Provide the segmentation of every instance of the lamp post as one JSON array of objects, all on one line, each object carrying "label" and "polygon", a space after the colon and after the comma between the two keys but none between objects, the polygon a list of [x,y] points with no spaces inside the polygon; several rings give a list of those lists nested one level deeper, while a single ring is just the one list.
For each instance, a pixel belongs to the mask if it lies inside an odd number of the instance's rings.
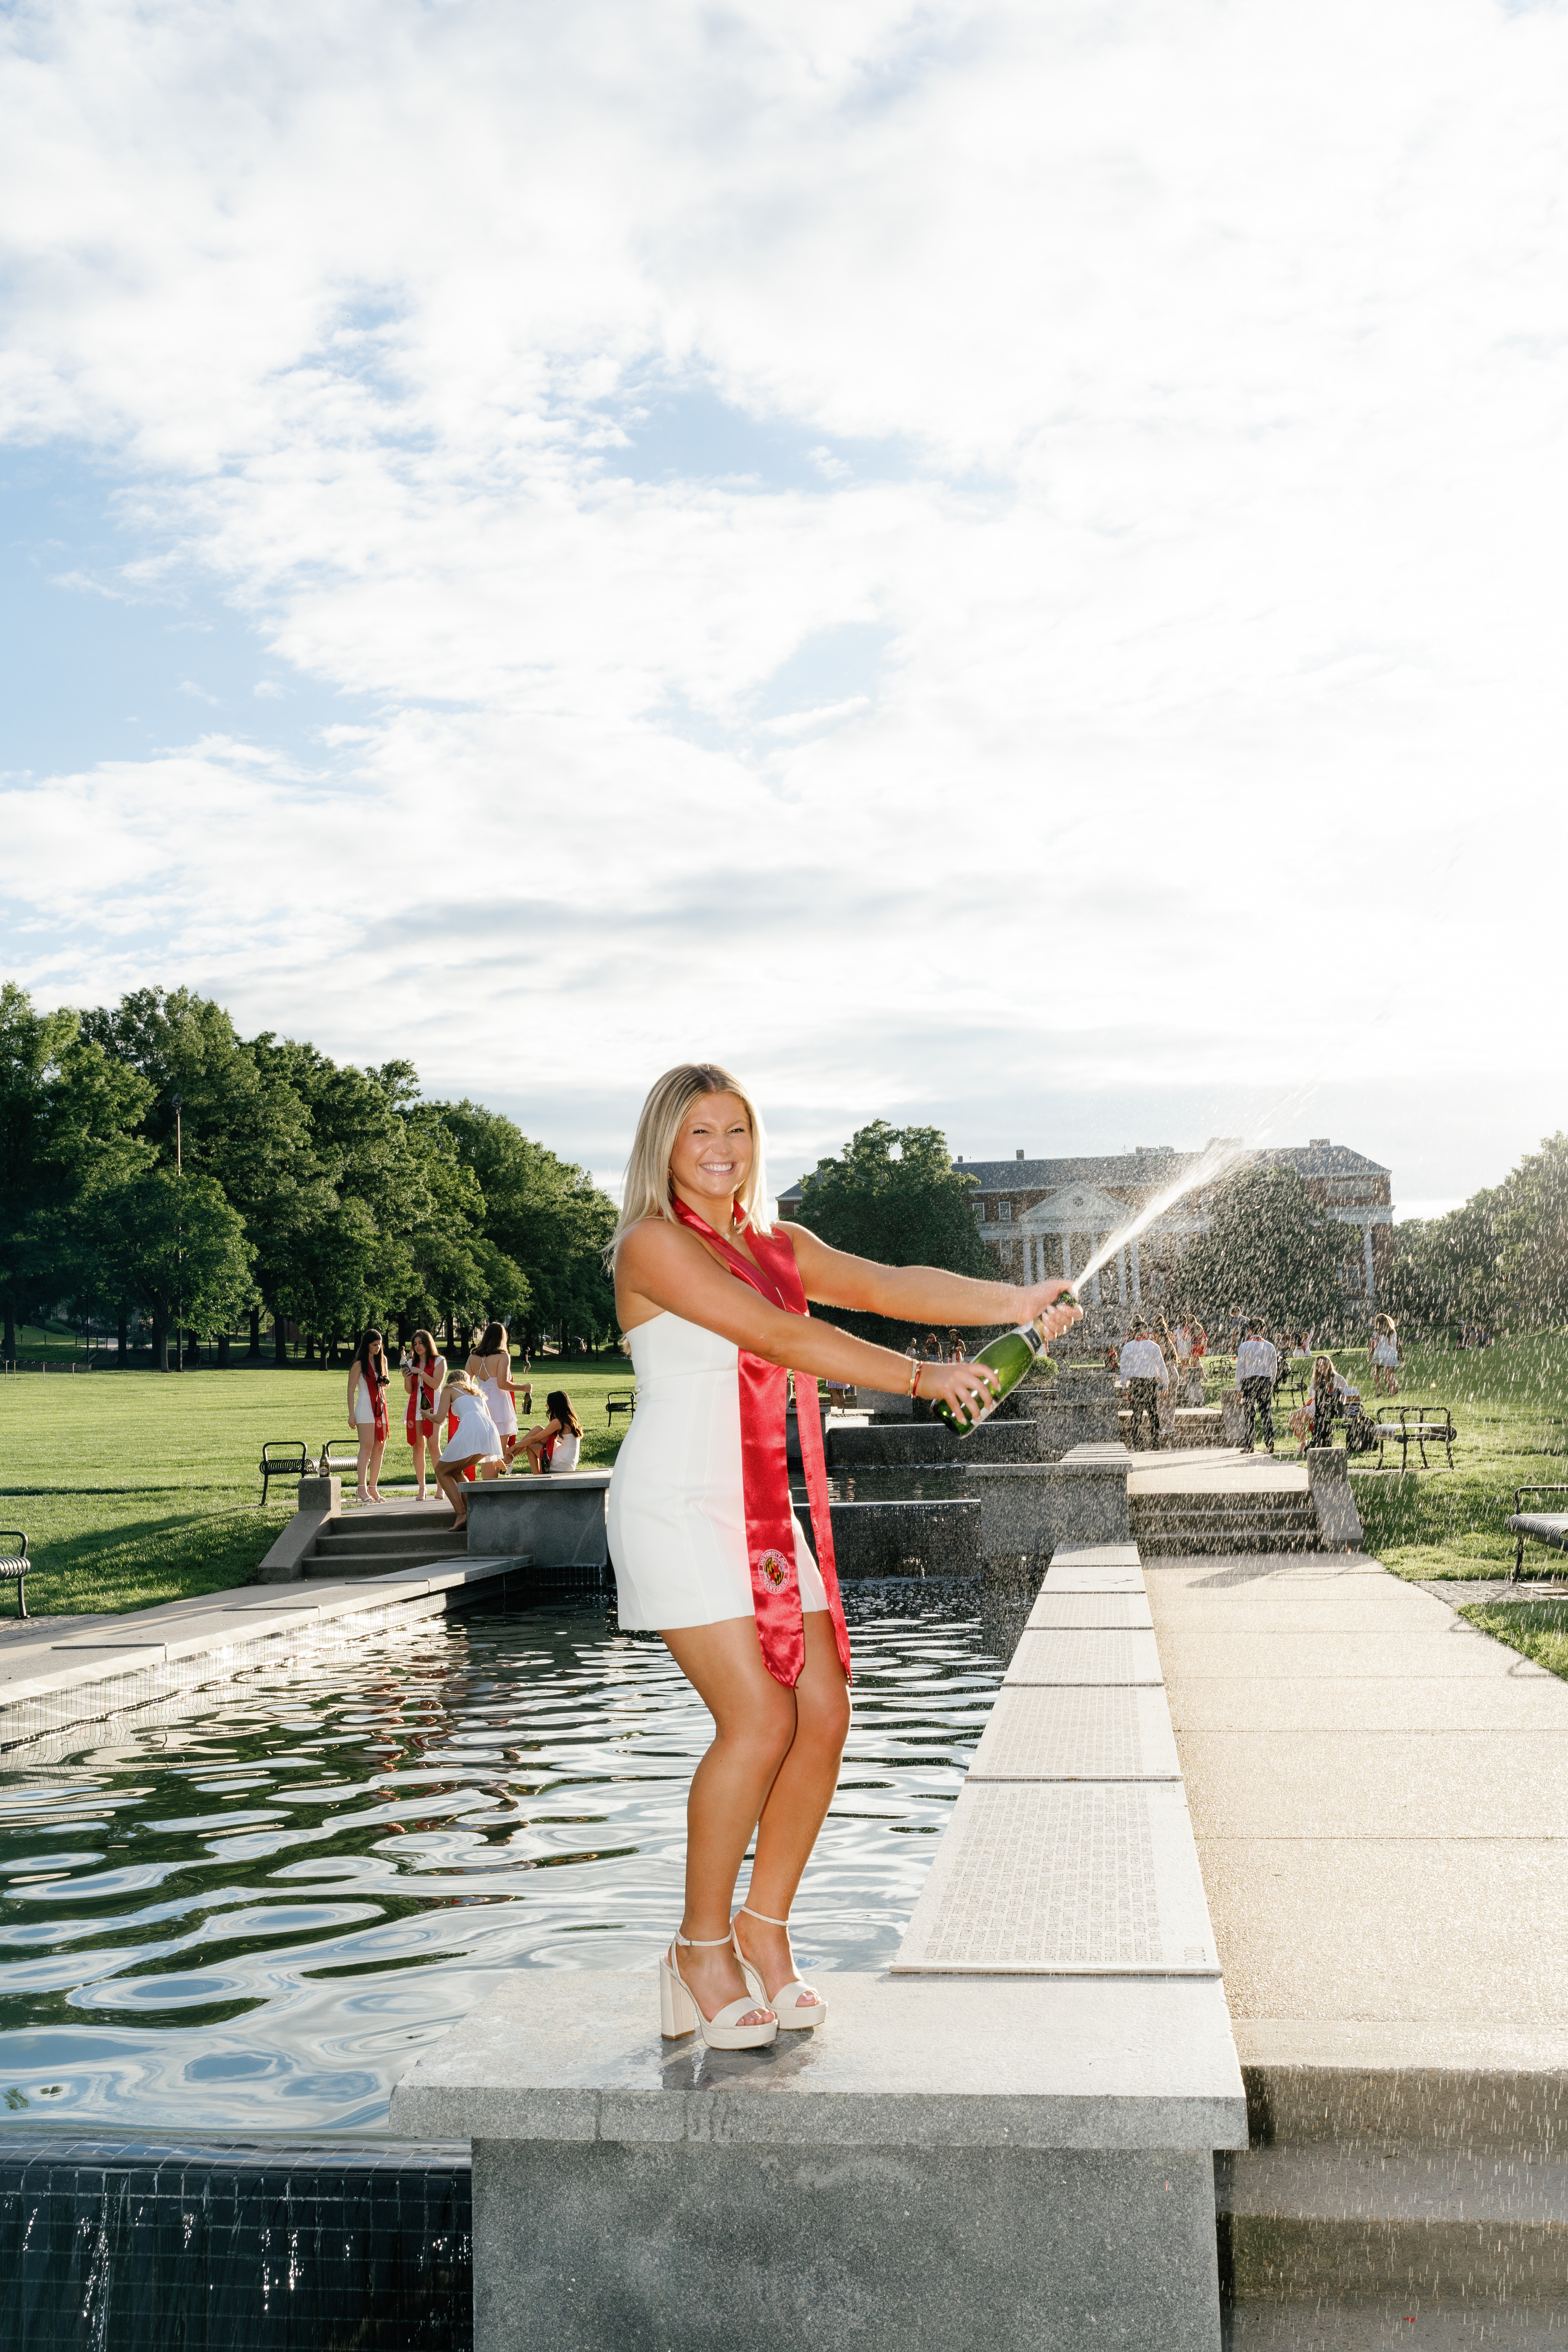
[{"label": "lamp post", "polygon": [[174,1338],[175,1370],[182,1372],[184,1368],[183,1337],[183,1234],[179,1202],[183,1198],[183,1154],[182,1095],[176,1091],[172,1097],[176,1118],[176,1171],[180,1184],[176,1212],[176,1307]]}]

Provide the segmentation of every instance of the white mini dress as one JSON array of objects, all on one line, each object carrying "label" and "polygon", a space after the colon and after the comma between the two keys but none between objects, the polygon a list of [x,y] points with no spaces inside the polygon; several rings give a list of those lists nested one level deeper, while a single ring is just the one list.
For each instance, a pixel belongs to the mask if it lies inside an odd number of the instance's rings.
[{"label": "white mini dress", "polygon": [[[619,1622],[627,1631],[677,1629],[755,1614],[747,1547],[742,1461],[738,1348],[700,1326],[663,1312],[631,1331],[629,1341],[637,1387],[636,1413],[615,1465],[608,1496],[608,1543],[617,1583]],[[796,1517],[795,1554],[803,1612],[826,1610],[828,1604],[821,1576]]]},{"label": "white mini dress", "polygon": [[515,1407],[510,1391],[493,1375],[486,1373],[479,1377],[478,1384],[498,1433],[503,1438],[519,1434]]},{"label": "white mini dress", "polygon": [[458,1426],[445,1440],[441,1448],[441,1462],[463,1463],[469,1460],[501,1458],[502,1451],[500,1437],[483,1398],[469,1391],[458,1391],[449,1398],[449,1411],[457,1415]]}]

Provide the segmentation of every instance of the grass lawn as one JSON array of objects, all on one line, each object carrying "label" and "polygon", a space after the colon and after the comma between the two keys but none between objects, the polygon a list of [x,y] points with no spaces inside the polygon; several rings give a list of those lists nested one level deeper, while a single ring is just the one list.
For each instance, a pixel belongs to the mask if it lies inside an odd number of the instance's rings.
[{"label": "grass lawn", "polygon": [[[346,1371],[242,1369],[171,1372],[100,1370],[75,1375],[19,1373],[0,1381],[0,1521],[26,1531],[36,1572],[27,1579],[28,1612],[42,1614],[123,1611],[223,1589],[248,1580],[293,1507],[293,1490],[277,1485],[264,1512],[256,1466],[266,1439],[301,1439],[316,1453],[326,1437],[350,1434],[345,1408]],[[584,1466],[611,1464],[628,1423],[605,1414],[608,1393],[632,1386],[629,1363],[543,1359],[531,1373],[536,1418],[542,1419],[545,1388],[565,1387],[584,1426]],[[413,1491],[411,1455],[403,1434],[401,1383],[396,1383],[384,1491]]]},{"label": "grass lawn", "polygon": [[[1397,1403],[1448,1405],[1459,1432],[1452,1473],[1445,1465],[1426,1473],[1353,1468],[1352,1473],[1367,1551],[1406,1580],[1497,1577],[1511,1568],[1515,1543],[1505,1528],[1516,1485],[1568,1483],[1568,1335],[1550,1334],[1503,1341],[1479,1352],[1411,1344],[1399,1376]],[[1369,1417],[1379,1405],[1364,1349],[1332,1350],[1337,1367],[1360,1389]],[[1525,1575],[1562,1573],[1552,1556],[1526,1546]],[[1293,1441],[1282,1434],[1279,1452],[1288,1458],[1294,1451]]]},{"label": "grass lawn", "polygon": [[1473,1604],[1463,1607],[1459,1613],[1480,1629],[1563,1678],[1568,1680],[1568,1603],[1559,1601],[1540,1600],[1532,1603]]}]

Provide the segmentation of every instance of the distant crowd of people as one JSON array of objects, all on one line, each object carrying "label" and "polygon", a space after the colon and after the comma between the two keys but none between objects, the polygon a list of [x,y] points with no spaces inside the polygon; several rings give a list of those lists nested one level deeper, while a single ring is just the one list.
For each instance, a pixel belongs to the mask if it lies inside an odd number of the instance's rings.
[{"label": "distant crowd of people", "polygon": [[[1343,1378],[1326,1351],[1313,1351],[1311,1331],[1281,1332],[1270,1339],[1263,1317],[1231,1318],[1236,1393],[1243,1404],[1243,1452],[1254,1452],[1259,1433],[1267,1452],[1275,1452],[1274,1398],[1291,1372],[1309,1373],[1306,1399],[1290,1415],[1289,1428],[1302,1446],[1330,1444],[1335,1418],[1360,1425],[1360,1391]],[[1210,1343],[1202,1323],[1172,1327],[1162,1318],[1163,1346],[1143,1317],[1131,1320],[1125,1342],[1107,1346],[1107,1363],[1128,1397],[1133,1450],[1159,1449],[1161,1401],[1180,1402],[1196,1371],[1196,1402],[1203,1402],[1202,1365]],[[1369,1346],[1374,1391],[1391,1396],[1397,1392],[1397,1373],[1402,1360],[1396,1328],[1391,1316],[1375,1315]],[[1171,1361],[1176,1369],[1174,1399],[1171,1399]]]},{"label": "distant crowd of people", "polygon": [[[468,1485],[510,1474],[521,1458],[535,1474],[576,1469],[584,1431],[566,1392],[558,1389],[546,1394],[546,1420],[521,1434],[518,1408],[520,1399],[525,1414],[532,1410],[532,1386],[526,1379],[519,1391],[508,1334],[500,1322],[492,1321],[474,1339],[463,1368],[455,1370],[429,1331],[420,1328],[402,1350],[398,1368],[405,1395],[405,1433],[413,1453],[417,1500],[427,1500],[427,1475],[453,1509],[455,1529],[466,1526]],[[347,1391],[348,1420],[358,1440],[356,1490],[361,1504],[382,1503],[379,1478],[390,1427],[386,1398],[392,1379],[382,1333],[370,1329],[361,1340],[349,1372]],[[531,1366],[525,1352],[521,1368],[525,1374]]]}]

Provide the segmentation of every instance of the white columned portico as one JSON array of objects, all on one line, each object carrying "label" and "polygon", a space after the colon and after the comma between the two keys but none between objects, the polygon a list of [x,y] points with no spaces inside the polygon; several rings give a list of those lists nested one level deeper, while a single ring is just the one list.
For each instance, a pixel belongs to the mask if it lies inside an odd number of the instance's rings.
[{"label": "white columned portico", "polygon": [[1071,1235],[1064,1230],[1061,1238],[1062,1243],[1063,1272],[1064,1278],[1070,1280],[1072,1274],[1071,1253]]},{"label": "white columned portico", "polygon": [[1372,1223],[1369,1219],[1363,1226],[1364,1263],[1364,1282],[1365,1295],[1369,1307],[1374,1303],[1374,1269]]}]

